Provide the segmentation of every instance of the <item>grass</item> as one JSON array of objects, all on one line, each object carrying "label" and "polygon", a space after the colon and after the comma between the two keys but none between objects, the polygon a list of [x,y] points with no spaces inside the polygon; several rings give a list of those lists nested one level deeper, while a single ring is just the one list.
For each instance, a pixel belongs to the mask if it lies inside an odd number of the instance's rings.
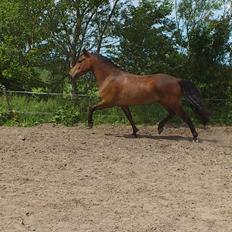
[{"label": "grass", "polygon": [[[45,96],[41,97],[35,96],[9,96],[10,103],[13,113],[10,114],[6,100],[2,95],[0,98],[0,124],[11,126],[31,126],[43,123],[48,123],[52,122],[57,123],[62,123],[66,125],[72,125],[78,122],[86,123],[87,119],[87,111],[88,107],[95,104],[99,99],[94,98],[88,98],[84,97],[78,98],[74,103],[70,98],[54,97],[49,97]],[[153,104],[151,105],[133,106],[131,109],[135,123],[138,124],[155,124],[165,117],[166,112],[162,107],[157,104]],[[228,125],[232,125],[232,104],[228,101],[225,105],[225,102],[209,102],[212,104],[208,104],[211,114],[211,124]],[[101,124],[107,123],[111,124],[122,124],[124,123],[129,124],[124,114],[120,108],[115,107],[113,108],[94,112],[94,124]],[[199,122],[188,107],[185,107],[193,120],[194,124],[199,124]],[[174,124],[180,124],[181,120],[177,117],[170,121]]]}]

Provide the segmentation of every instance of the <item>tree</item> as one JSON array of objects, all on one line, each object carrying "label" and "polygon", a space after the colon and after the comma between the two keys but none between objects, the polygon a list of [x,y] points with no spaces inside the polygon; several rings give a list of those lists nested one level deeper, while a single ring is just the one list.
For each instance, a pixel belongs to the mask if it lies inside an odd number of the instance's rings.
[{"label": "tree", "polygon": [[[45,63],[41,61],[47,56],[46,50],[47,51],[46,44],[43,44],[43,41],[46,37],[46,33],[43,29],[42,23],[39,17],[35,17],[34,13],[38,13],[41,9],[44,3],[35,1],[34,9],[29,4],[25,4],[24,0],[8,1],[4,0],[0,2],[0,56],[1,82],[11,89],[30,89],[32,85],[41,87],[42,83],[38,78],[38,74],[34,68]],[[32,8],[36,11],[37,12],[32,12]]]},{"label": "tree", "polygon": [[[4,0],[0,2],[0,47],[1,59],[0,63],[2,80],[10,89],[25,89],[29,90],[33,87],[40,87],[48,84],[44,79],[45,75],[48,78],[59,75],[57,81],[64,82],[64,78],[68,76],[68,71],[70,67],[74,65],[83,47],[91,48],[95,47],[98,52],[103,47],[108,45],[107,37],[111,36],[110,26],[118,7],[119,0],[115,0],[112,5],[106,0],[95,0],[91,1],[83,0],[79,1],[73,0],[61,0],[57,1],[51,0],[47,1],[43,0],[39,1],[33,0],[12,0],[8,1]],[[72,82],[73,87],[72,91],[75,96],[76,93],[76,83]],[[43,72],[43,68],[50,72]],[[42,71],[43,75],[39,75]]]},{"label": "tree", "polygon": [[173,34],[175,30],[175,25],[169,17],[173,8],[169,1],[164,1],[161,3],[157,1],[152,1],[142,0],[137,7],[132,5],[125,10],[122,16],[121,22],[123,22],[123,25],[118,25],[118,35],[120,39],[120,54],[116,54],[119,56],[118,61],[120,63],[129,71],[142,74],[143,73],[170,72],[177,66],[173,62],[174,56],[177,61],[180,57],[177,52],[173,40]]},{"label": "tree", "polygon": [[[62,0],[56,1],[48,13],[48,19],[50,22],[50,26],[51,36],[49,40],[53,45],[55,54],[59,54],[59,57],[63,57],[66,63],[71,67],[74,65],[77,59],[81,52],[84,47],[91,48],[95,47],[98,53],[102,47],[104,38],[111,20],[117,8],[118,0],[115,1],[112,7],[107,0],[99,0],[91,1],[83,0],[79,1],[71,0]],[[76,82],[72,79],[72,92],[74,97],[77,94],[76,89]]]},{"label": "tree", "polygon": [[181,51],[188,56],[184,65],[186,78],[192,79],[201,86],[204,94],[207,94],[207,97],[226,97],[227,92],[226,90],[229,85],[229,78],[232,74],[229,70],[229,66],[231,53],[231,28],[232,30],[231,12],[226,10],[222,11],[222,15],[215,15],[215,11],[224,8],[225,2],[220,0],[216,1],[207,1],[183,0],[179,2],[179,6],[176,2],[176,23],[179,33],[179,46]]}]

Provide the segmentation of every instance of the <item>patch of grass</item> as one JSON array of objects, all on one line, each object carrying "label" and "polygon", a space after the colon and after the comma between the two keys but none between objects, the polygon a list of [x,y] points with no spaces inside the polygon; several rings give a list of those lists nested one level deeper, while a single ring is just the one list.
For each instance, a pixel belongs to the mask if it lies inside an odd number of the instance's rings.
[{"label": "patch of grass", "polygon": [[[19,126],[32,126],[44,123],[54,122],[55,123],[61,123],[67,125],[72,125],[79,122],[87,123],[87,113],[89,106],[92,106],[98,102],[98,98],[94,97],[92,98],[80,97],[73,102],[70,98],[52,97],[16,96],[10,96],[10,103],[13,110],[13,113],[9,111],[8,106],[4,97],[0,97],[0,125]],[[166,110],[157,104],[133,106],[130,107],[133,117],[136,124],[155,124],[165,117],[167,113]],[[207,105],[211,114],[210,120],[210,124],[225,125],[232,125],[232,103],[228,102],[214,102],[210,101]],[[127,124],[129,123],[120,107],[114,107],[110,109],[101,110],[94,112],[93,119],[94,117],[94,124],[102,124],[106,123],[111,124]],[[199,121],[188,105],[189,104],[184,103],[184,107],[193,121],[195,125],[199,125]],[[171,121],[172,124],[179,124],[183,122],[178,117],[174,117]]]}]

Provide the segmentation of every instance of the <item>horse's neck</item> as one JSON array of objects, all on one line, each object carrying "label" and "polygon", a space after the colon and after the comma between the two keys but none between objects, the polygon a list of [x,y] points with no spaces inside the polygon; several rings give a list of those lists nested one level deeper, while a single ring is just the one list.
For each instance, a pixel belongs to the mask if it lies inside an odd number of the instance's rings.
[{"label": "horse's neck", "polygon": [[114,71],[114,67],[109,67],[103,63],[98,63],[94,65],[93,66],[92,71],[96,79],[98,86],[101,86],[106,79],[111,76]]}]

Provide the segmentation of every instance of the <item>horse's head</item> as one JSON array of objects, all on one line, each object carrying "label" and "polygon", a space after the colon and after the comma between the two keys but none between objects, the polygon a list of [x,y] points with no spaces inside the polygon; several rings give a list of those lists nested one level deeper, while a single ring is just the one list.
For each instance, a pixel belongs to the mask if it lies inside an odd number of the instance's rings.
[{"label": "horse's head", "polygon": [[72,78],[79,77],[89,71],[91,67],[91,54],[87,51],[84,49],[82,54],[79,58],[75,65],[70,69],[69,74]]}]

